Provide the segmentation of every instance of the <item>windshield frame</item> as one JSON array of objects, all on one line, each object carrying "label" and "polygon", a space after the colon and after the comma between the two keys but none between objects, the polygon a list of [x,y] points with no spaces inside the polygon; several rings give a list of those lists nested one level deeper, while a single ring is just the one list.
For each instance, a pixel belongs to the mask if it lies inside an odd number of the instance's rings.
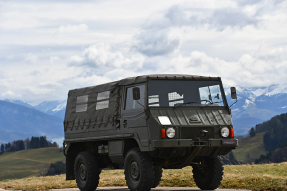
[{"label": "windshield frame", "polygon": [[[220,108],[229,108],[225,93],[222,82],[221,80],[205,80],[207,79],[201,80],[194,80],[170,79],[151,79],[153,80],[148,80],[146,83],[146,98],[145,103],[146,101],[146,106],[151,109],[164,108],[174,108],[172,109],[178,108],[184,109],[182,108],[215,108],[213,109]],[[183,102],[183,105],[179,106],[178,105],[174,106],[156,106],[150,107],[149,104],[149,83],[152,81],[189,81],[194,82],[199,81],[197,82],[204,81],[217,81],[220,88],[221,97],[222,97],[223,106],[217,106],[206,104],[207,105],[203,104],[201,106],[197,105],[185,105],[185,102]]]}]

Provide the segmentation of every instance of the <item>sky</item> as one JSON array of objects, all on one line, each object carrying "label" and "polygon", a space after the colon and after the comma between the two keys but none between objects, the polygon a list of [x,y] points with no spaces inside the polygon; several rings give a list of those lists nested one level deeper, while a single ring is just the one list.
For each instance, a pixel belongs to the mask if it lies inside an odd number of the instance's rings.
[{"label": "sky", "polygon": [[0,99],[12,99],[25,101],[29,103],[66,99],[68,91],[72,89],[100,84],[133,76],[151,74],[185,74],[207,76],[218,76],[222,78],[224,87],[236,86],[247,87],[258,87],[286,83],[287,65],[287,0],[191,0],[187,1],[175,0],[147,0],[143,1],[135,0],[83,0],[79,1],[71,0],[0,0]]}]

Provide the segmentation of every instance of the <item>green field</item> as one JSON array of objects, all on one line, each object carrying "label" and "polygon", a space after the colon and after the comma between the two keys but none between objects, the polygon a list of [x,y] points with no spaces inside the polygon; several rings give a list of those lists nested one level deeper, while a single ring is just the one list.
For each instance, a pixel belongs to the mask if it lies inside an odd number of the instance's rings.
[{"label": "green field", "polygon": [[0,180],[9,179],[17,179],[32,176],[38,175],[38,173],[45,171],[49,167],[50,163],[63,160],[64,156],[62,152],[60,152],[59,148],[51,148],[30,149],[14,152],[10,152],[0,155]]},{"label": "green field", "polygon": [[261,156],[259,155],[265,155],[266,153],[264,146],[263,139],[265,132],[261,132],[263,133],[258,133],[253,137],[246,137],[239,140],[239,146],[237,149],[233,150],[233,152],[237,160],[239,160],[244,161],[246,157],[247,153],[249,153],[250,158],[257,159]]}]

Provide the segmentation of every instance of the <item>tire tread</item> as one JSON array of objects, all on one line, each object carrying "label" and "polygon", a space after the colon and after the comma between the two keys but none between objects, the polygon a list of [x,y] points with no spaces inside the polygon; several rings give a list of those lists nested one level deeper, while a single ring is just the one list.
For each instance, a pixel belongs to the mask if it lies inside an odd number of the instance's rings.
[{"label": "tire tread", "polygon": [[[75,162],[74,169],[76,180],[76,182],[78,186],[81,191],[93,191],[98,187],[99,181],[99,172],[98,161],[97,161],[95,156],[90,152],[88,151],[83,151],[85,152],[80,152],[77,156]],[[79,157],[83,157],[84,159],[87,163],[87,169],[89,176],[89,177],[85,186],[83,188],[80,182],[77,178],[78,177],[76,173],[77,171],[77,166],[76,162]]]}]

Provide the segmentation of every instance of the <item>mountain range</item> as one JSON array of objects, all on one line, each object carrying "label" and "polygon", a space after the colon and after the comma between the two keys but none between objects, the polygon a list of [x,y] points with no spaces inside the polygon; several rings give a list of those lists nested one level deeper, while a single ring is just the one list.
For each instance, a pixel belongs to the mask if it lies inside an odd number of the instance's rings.
[{"label": "mountain range", "polygon": [[[16,139],[23,139],[32,136],[39,136],[45,135],[49,138],[58,138],[63,137],[63,125],[62,125],[65,113],[66,105],[66,100],[46,101],[34,106],[20,100],[9,100],[0,101],[0,142],[12,141]],[[236,135],[246,135],[251,127],[255,127],[255,125],[268,120],[276,115],[287,112],[287,84],[282,84],[278,85],[274,85],[263,87],[253,87],[247,88],[241,87],[237,87],[237,96],[238,100],[231,108],[234,127]],[[236,100],[231,100],[230,91],[227,87],[225,91],[228,102],[230,106]]]}]

